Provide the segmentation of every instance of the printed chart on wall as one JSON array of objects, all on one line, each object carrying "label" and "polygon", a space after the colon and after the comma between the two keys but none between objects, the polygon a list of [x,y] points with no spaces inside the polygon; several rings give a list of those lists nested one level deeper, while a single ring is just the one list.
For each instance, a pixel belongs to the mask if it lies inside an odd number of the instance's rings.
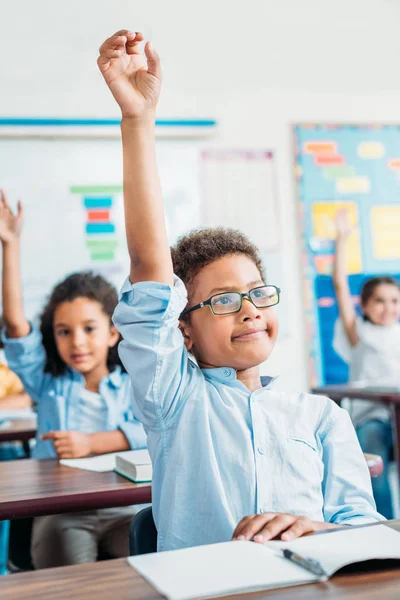
[{"label": "printed chart on wall", "polygon": [[335,215],[339,209],[346,208],[354,229],[347,242],[348,269],[351,292],[359,312],[359,291],[365,280],[376,275],[389,274],[400,280],[400,126],[378,125],[297,125],[295,129],[295,166],[302,230],[302,240],[304,279],[304,290],[307,320],[307,332],[310,348],[310,385],[338,383],[345,382],[348,376],[347,366],[332,349],[334,323],[338,315],[332,280],[332,271],[335,247]]},{"label": "printed chart on wall", "polygon": [[[22,269],[25,311],[29,319],[35,319],[53,285],[71,272],[90,269],[108,278],[119,290],[129,271],[129,260],[126,246],[123,210],[121,144],[119,139],[50,139],[0,139],[0,185],[7,193],[12,207],[20,198],[24,205],[25,219],[22,250]],[[169,239],[172,244],[179,235],[200,224],[200,150],[195,142],[184,140],[159,140],[157,144],[157,155],[166,209]]]},{"label": "printed chart on wall", "polygon": [[274,153],[268,150],[239,150],[211,149],[202,151],[202,222],[207,226],[223,226],[238,229],[247,235],[260,250],[266,270],[268,281],[283,290],[280,303],[276,309],[280,317],[280,339],[288,333],[287,301],[284,291],[283,270],[281,248],[281,225],[276,187]]}]

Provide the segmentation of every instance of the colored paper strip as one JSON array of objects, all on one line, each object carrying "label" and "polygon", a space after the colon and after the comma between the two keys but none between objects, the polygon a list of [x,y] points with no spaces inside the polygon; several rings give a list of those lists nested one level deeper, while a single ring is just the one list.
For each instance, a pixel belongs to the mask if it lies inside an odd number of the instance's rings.
[{"label": "colored paper strip", "polygon": [[113,233],[115,232],[115,228],[114,224],[110,223],[87,223],[86,226],[86,232],[88,235],[101,234],[106,234]]},{"label": "colored paper strip", "polygon": [[110,211],[108,210],[89,210],[87,216],[89,222],[106,222],[110,220]]},{"label": "colored paper strip", "polygon": [[316,165],[343,165],[345,161],[344,157],[339,155],[315,155],[314,160]]},{"label": "colored paper strip", "polygon": [[111,207],[112,205],[112,197],[84,197],[83,202],[86,209],[106,209]]},{"label": "colored paper strip", "polygon": [[70,191],[74,194],[89,194],[104,193],[108,194],[113,193],[122,193],[123,189],[123,185],[81,185],[79,186],[71,186]]},{"label": "colored paper strip", "polygon": [[86,241],[86,247],[94,251],[102,251],[107,250],[107,251],[115,249],[118,245],[118,240],[114,239],[102,239],[98,240],[88,239]]},{"label": "colored paper strip", "polygon": [[92,253],[90,258],[94,261],[112,261],[116,258],[114,252],[106,252],[102,253],[98,252],[100,253]]},{"label": "colored paper strip", "polygon": [[337,154],[337,146],[336,142],[330,141],[311,141],[304,143],[304,151],[308,154],[328,154],[332,155]]}]

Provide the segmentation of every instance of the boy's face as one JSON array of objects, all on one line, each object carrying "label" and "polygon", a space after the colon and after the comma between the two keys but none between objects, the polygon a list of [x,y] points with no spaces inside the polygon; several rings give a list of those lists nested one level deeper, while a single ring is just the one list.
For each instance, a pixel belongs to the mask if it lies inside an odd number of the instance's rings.
[{"label": "boy's face", "polygon": [[[233,314],[221,315],[214,315],[208,306],[201,308],[190,313],[190,322],[181,321],[180,325],[185,338],[186,347],[191,350],[202,368],[229,367],[242,371],[259,365],[268,358],[273,348],[278,332],[278,318],[274,308],[256,308],[248,299],[243,299],[241,310]],[[253,261],[244,254],[226,256],[213,262],[202,269],[195,278],[191,287],[190,307],[208,299],[212,295],[220,292],[231,291],[246,292],[265,283]]]}]

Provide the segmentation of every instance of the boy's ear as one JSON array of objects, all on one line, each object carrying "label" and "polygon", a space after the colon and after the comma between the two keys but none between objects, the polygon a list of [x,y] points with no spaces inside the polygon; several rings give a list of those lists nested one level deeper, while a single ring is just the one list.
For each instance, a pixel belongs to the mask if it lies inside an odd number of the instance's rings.
[{"label": "boy's ear", "polygon": [[110,337],[108,345],[111,348],[115,346],[118,343],[119,339],[119,333],[115,326],[113,325],[111,325],[110,330]]},{"label": "boy's ear", "polygon": [[180,320],[179,323],[179,328],[183,336],[186,349],[189,351],[192,349],[193,345],[193,341],[191,337],[191,331],[190,324],[184,320]]}]

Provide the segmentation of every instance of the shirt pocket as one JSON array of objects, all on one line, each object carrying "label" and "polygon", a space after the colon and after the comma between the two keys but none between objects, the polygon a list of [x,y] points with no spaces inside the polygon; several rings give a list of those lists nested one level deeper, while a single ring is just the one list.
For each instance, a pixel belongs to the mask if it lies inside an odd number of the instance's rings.
[{"label": "shirt pocket", "polygon": [[323,479],[324,468],[317,441],[314,437],[300,433],[295,433],[287,437],[287,452],[288,462],[293,473],[296,477],[299,483],[302,482],[312,487],[319,488]]}]

